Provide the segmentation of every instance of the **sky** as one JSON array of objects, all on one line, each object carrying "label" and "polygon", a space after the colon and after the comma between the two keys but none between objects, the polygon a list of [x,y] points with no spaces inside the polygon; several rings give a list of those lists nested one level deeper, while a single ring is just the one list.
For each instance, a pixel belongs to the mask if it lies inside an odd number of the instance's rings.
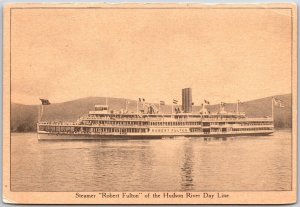
[{"label": "sky", "polygon": [[290,10],[280,9],[149,9],[21,9],[12,11],[11,34],[11,81],[12,89],[11,96],[12,102],[27,104],[39,104],[39,98],[47,98],[53,103],[63,102],[86,97],[110,97],[136,99],[142,97],[151,102],[164,101],[169,104],[174,99],[181,100],[181,89],[188,87],[193,88],[193,100],[197,106],[205,99],[212,103],[244,101],[276,95],[291,93],[291,25]]}]

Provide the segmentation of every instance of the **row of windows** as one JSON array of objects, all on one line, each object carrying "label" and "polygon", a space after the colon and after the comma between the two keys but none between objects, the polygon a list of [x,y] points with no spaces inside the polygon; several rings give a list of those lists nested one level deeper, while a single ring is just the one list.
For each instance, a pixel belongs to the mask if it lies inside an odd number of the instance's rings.
[{"label": "row of windows", "polygon": [[226,132],[227,131],[226,128],[222,128],[224,129],[212,129],[209,131],[214,132]]},{"label": "row of windows", "polygon": [[111,121],[107,122],[103,121],[83,121],[83,124],[88,125],[105,125],[105,126],[109,125],[126,126],[126,125],[133,126],[145,126],[149,124],[147,122],[135,121]]},{"label": "row of windows", "polygon": [[122,129],[118,128],[90,128],[90,132],[96,132],[96,133],[98,132],[102,133],[100,132],[116,133],[122,132],[123,133],[142,133],[146,132],[146,129],[142,129],[130,128],[126,128]]},{"label": "row of windows", "polygon": [[139,128],[126,128],[122,129],[118,128],[97,128],[91,127],[87,128],[81,127],[63,127],[45,126],[40,126],[39,129],[40,131],[57,132],[71,133],[82,132],[125,132],[138,133],[145,132],[149,129]]},{"label": "row of windows", "polygon": [[[145,126],[149,125],[149,122],[133,121],[108,121],[110,122],[104,121],[83,121],[83,124],[88,125],[102,125],[106,126],[108,125],[127,126]],[[194,125],[200,126],[201,124],[201,122],[150,122],[150,126],[196,126]]]},{"label": "row of windows", "polygon": [[201,122],[150,122],[150,125],[153,126],[186,126],[197,125],[201,125]]},{"label": "row of windows", "polygon": [[245,123],[241,122],[203,122],[203,126],[221,126],[227,124],[231,125],[232,124],[238,124],[242,126],[255,126],[268,125],[272,125],[272,122],[243,122]]},{"label": "row of windows", "polygon": [[66,132],[71,132],[75,131],[75,127],[71,127],[55,126],[44,126],[40,125],[39,128],[40,131],[56,132],[61,132],[59,131]]},{"label": "row of windows", "polygon": [[265,125],[272,125],[272,122],[268,122],[264,123],[242,123],[239,125],[244,126],[252,126]]},{"label": "row of windows", "polygon": [[96,118],[107,119],[111,119],[115,118],[120,119],[127,119],[125,120],[133,119],[142,118],[137,115],[131,116],[121,116],[116,114],[111,116],[104,115],[100,114],[91,114],[87,117],[90,118]]},{"label": "row of windows", "polygon": [[151,129],[151,132],[161,133],[164,132],[173,132],[171,133],[178,132],[189,132],[189,129],[179,129],[181,128],[176,129],[172,128],[173,129]]},{"label": "row of windows", "polygon": [[258,128],[244,128],[234,129],[231,131],[254,131],[267,130],[271,130],[274,128],[268,127],[260,127]]}]

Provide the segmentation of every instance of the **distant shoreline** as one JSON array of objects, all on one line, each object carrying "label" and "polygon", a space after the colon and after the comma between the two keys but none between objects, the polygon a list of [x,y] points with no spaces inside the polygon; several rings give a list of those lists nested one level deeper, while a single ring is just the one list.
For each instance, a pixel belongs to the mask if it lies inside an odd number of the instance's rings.
[{"label": "distant shoreline", "polygon": [[[94,108],[94,105],[105,103],[107,101],[109,106],[109,110],[121,110],[125,108],[125,104],[128,99],[109,98],[101,97],[92,97],[88,98],[85,98],[63,103],[52,104],[44,107],[44,111],[42,120],[47,121],[52,121],[73,122],[84,115],[85,115]],[[37,105],[24,105],[11,103],[11,125],[10,130],[13,132],[36,132],[36,124],[38,120],[38,109]],[[271,108],[271,102],[273,97],[265,97],[265,98],[248,101],[244,101],[239,104],[239,111],[246,113],[246,117],[250,118],[265,117],[270,117],[272,113]],[[282,100],[283,108],[276,107],[274,112],[275,118],[274,122],[275,128],[288,128],[292,127],[292,108],[291,95],[276,95],[278,99]],[[139,107],[142,107],[142,104],[138,102],[129,100],[127,107],[128,111],[131,112],[136,113],[137,109],[137,103],[139,103]],[[208,111],[214,113],[219,112],[220,104],[210,104],[205,106]],[[236,103],[226,103],[225,110],[234,114],[237,109]],[[172,105],[160,105],[160,111],[167,114],[172,113]],[[202,110],[200,106],[195,105],[192,110],[196,113]],[[177,107],[181,107],[178,103]]]}]

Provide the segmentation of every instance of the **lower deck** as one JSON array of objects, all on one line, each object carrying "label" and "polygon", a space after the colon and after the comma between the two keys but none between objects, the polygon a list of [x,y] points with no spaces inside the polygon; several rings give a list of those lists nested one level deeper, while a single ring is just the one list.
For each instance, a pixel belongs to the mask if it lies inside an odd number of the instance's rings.
[{"label": "lower deck", "polygon": [[139,137],[137,138],[146,137],[162,137],[185,136],[189,137],[194,136],[198,137],[204,136],[231,136],[263,134],[269,134],[274,132],[274,128],[273,124],[260,125],[244,125],[243,123],[231,125],[227,124],[223,125],[199,126],[200,125],[184,126],[181,125],[177,126],[136,126],[104,125],[94,125],[72,124],[50,124],[38,123],[37,125],[38,133],[41,134],[64,135],[69,135],[74,136],[83,135],[91,137],[114,137],[112,136],[121,137]]}]

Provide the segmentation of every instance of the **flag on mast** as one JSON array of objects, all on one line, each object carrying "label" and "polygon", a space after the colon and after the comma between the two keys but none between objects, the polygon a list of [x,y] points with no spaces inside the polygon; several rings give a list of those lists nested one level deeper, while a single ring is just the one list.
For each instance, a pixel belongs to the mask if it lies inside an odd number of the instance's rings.
[{"label": "flag on mast", "polygon": [[47,99],[40,99],[40,100],[43,106],[44,105],[50,105],[51,104],[49,100]]},{"label": "flag on mast", "polygon": [[282,108],[284,107],[282,103],[282,100],[275,98],[273,98],[274,104],[276,106],[278,106]]},{"label": "flag on mast", "polygon": [[211,103],[209,101],[205,100],[204,99],[204,103],[209,105]]},{"label": "flag on mast", "polygon": [[173,104],[177,104],[178,102],[178,100],[173,99]]},{"label": "flag on mast", "polygon": [[139,102],[145,102],[145,98],[139,98]]}]

